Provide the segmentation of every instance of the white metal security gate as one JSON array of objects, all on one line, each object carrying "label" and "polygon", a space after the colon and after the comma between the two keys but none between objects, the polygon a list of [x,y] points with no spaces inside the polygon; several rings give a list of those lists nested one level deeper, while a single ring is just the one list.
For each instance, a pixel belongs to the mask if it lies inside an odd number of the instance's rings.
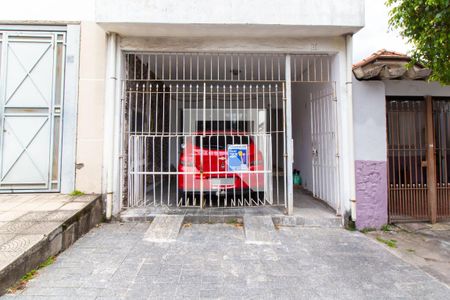
[{"label": "white metal security gate", "polygon": [[334,85],[331,83],[320,86],[316,92],[310,94],[311,106],[311,123],[312,145],[312,155],[313,195],[322,200],[338,211],[340,203],[339,202],[338,158],[337,118],[337,100]]},{"label": "white metal security gate", "polygon": [[60,158],[63,91],[65,46],[65,32],[27,32],[5,31],[0,33],[1,50],[0,71],[0,192],[27,191],[58,191],[60,183]]},{"label": "white metal security gate", "polygon": [[287,87],[289,82],[328,82],[330,78],[330,61],[328,55],[292,55],[288,69],[286,65],[287,59],[286,54],[179,53],[139,53],[125,53],[125,79],[123,85],[122,123],[124,136],[123,145],[124,207],[164,206],[193,207],[232,207],[273,205],[286,206],[288,197],[288,181],[292,179],[292,174],[288,174],[288,158],[287,125]]},{"label": "white metal security gate", "polygon": [[278,205],[284,206],[286,202],[286,167],[287,161],[285,132],[285,55],[250,54],[164,53],[127,53],[126,58],[126,69],[124,117],[125,149],[127,153],[125,170],[127,198],[124,204],[129,207],[150,206],[206,207],[224,207]]}]

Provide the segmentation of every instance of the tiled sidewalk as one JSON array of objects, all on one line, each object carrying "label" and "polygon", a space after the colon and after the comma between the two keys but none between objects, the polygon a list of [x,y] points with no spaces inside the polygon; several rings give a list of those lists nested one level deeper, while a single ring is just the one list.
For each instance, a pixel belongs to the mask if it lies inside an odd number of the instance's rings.
[{"label": "tiled sidewalk", "polygon": [[76,197],[58,194],[19,194],[15,195],[0,195],[0,294],[17,279],[49,257],[58,253],[68,247],[78,238],[101,220],[101,199],[96,195],[87,195]]}]

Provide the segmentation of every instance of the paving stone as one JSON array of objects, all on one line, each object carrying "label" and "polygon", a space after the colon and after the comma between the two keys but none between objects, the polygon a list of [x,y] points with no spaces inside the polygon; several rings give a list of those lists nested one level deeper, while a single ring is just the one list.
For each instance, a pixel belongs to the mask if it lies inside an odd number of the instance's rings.
[{"label": "paving stone", "polygon": [[12,253],[10,252],[21,253],[26,251],[29,249],[38,242],[42,240],[45,236],[37,234],[39,235],[17,235],[13,238],[2,245],[0,247],[0,257],[4,255],[8,255],[5,253]]},{"label": "paving stone", "polygon": [[45,217],[50,214],[49,213],[48,211],[30,211],[21,216],[16,219],[15,220],[15,221],[24,222],[31,222],[29,221],[39,222],[45,220]]},{"label": "paving stone", "polygon": [[[7,287],[39,263],[44,261],[51,255],[62,250],[64,244],[57,234],[63,231],[62,223],[75,214],[75,210],[67,210],[61,213],[51,211],[71,201],[73,197],[53,193],[51,194],[29,194],[6,198],[0,195],[0,209],[8,208],[9,211],[0,213],[0,293],[4,292]],[[51,287],[48,283],[43,287],[54,288],[53,293],[59,290],[55,288],[80,288],[84,282],[77,277],[66,278],[66,273],[70,274],[70,268],[65,268],[63,273],[51,279]],[[105,273],[111,276],[115,271],[113,261],[106,265],[101,265],[102,269],[97,273]],[[83,267],[83,262],[86,256],[82,256],[72,267],[79,269]],[[78,298],[91,297],[92,299],[93,294],[78,293]],[[83,274],[91,268],[92,264],[85,264]],[[85,196],[90,199],[100,201],[99,196]],[[40,282],[31,281],[29,286],[39,286]],[[43,296],[52,298],[56,296],[50,292]],[[92,205],[93,209],[101,210],[99,206]],[[66,298],[67,294],[61,293],[60,298]],[[90,203],[81,201],[84,207]],[[118,256],[109,255],[114,259]],[[35,294],[37,299],[42,296]],[[81,220],[71,220],[80,223]],[[60,258],[64,261],[64,254]],[[58,268],[54,268],[58,273]]]},{"label": "paving stone", "polygon": [[89,204],[90,203],[82,202],[68,202],[59,208],[59,210],[80,210],[84,208],[85,206]]},{"label": "paving stone", "polygon": [[[406,263],[360,233],[333,228],[282,227],[276,232],[280,243],[257,245],[245,243],[244,228],[222,224],[202,224],[183,228],[174,243],[149,243],[142,240],[146,230],[138,230],[138,224],[131,223],[125,227],[116,223],[102,225],[80,239],[67,251],[60,255],[54,264],[41,270],[39,276],[30,282],[22,295],[4,297],[18,299],[61,299],[67,298],[95,299],[270,299],[450,299],[450,289],[418,269]],[[100,272],[108,268],[116,270],[114,274]],[[84,294],[77,291],[84,288]]]},{"label": "paving stone", "polygon": [[150,225],[147,231],[144,235],[144,240],[151,242],[174,242],[177,238],[183,222],[184,216],[172,215],[168,215],[164,216],[162,215],[156,217]]},{"label": "paving stone", "polygon": [[12,221],[0,227],[0,234],[3,233],[26,234],[24,235],[35,234],[49,234],[61,225],[61,222],[47,222],[25,221]]},{"label": "paving stone", "polygon": [[246,243],[253,244],[279,244],[280,242],[275,228],[272,219],[271,215],[265,216],[244,215],[244,228],[246,240]]},{"label": "paving stone", "polygon": [[12,239],[15,235],[16,234],[0,234],[0,246]]},{"label": "paving stone", "polygon": [[9,211],[1,213],[0,214],[0,222],[7,222],[15,220],[23,215],[27,213],[27,211]]},{"label": "paving stone", "polygon": [[45,216],[46,217],[42,220],[45,221],[64,221],[73,216],[79,211],[77,210],[66,210],[62,211],[59,210],[55,211],[54,211]]}]

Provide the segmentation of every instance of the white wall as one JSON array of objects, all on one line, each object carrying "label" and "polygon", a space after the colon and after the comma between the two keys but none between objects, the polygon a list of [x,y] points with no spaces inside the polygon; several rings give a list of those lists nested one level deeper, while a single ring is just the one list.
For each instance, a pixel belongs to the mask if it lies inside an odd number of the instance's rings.
[{"label": "white wall", "polygon": [[[296,26],[296,28],[287,28],[286,35],[290,32],[295,36],[325,36],[340,35],[350,32],[357,32],[364,24],[364,0],[358,0],[274,0],[193,0],[189,1],[165,0],[144,1],[140,0],[96,0],[96,21],[102,23],[107,30],[113,30],[122,34],[138,36],[166,36],[183,33],[188,36],[195,36],[199,32],[204,36],[216,36],[222,32],[228,35],[235,35],[248,29],[267,34],[275,33],[279,35],[284,33],[274,27],[289,26]],[[252,25],[277,25],[266,28],[256,28]],[[239,30],[231,30],[230,25],[242,25]],[[153,26],[136,26],[145,25],[153,24]],[[225,32],[219,29],[225,27]],[[214,24],[217,26],[207,27]]]},{"label": "white wall", "polygon": [[383,82],[379,81],[360,81],[353,79],[354,123],[355,159],[355,160],[378,161],[386,161],[387,150],[386,131],[386,114],[385,91],[385,86]]},{"label": "white wall", "polygon": [[76,171],[76,188],[81,191],[88,193],[101,193],[103,154],[103,123],[105,96],[105,90],[106,36],[104,31],[96,24],[92,22],[82,22],[81,27],[80,62],[78,104],[77,145],[77,155],[76,160],[78,167]]},{"label": "white wall", "polygon": [[13,1],[4,1],[2,8],[0,11],[0,24],[4,21],[13,22],[29,23],[35,21],[58,21],[64,23],[70,21],[95,21],[95,0],[41,0],[37,1],[29,0],[15,0]]},{"label": "white wall", "polygon": [[435,96],[450,97],[450,86],[443,86],[436,82],[432,82],[405,80],[373,81],[359,81],[354,78],[353,83],[354,111],[355,160],[376,161],[386,161],[387,157],[386,118],[386,96],[424,96],[428,95]]},{"label": "white wall", "polygon": [[389,81],[384,81],[387,96],[427,96],[425,95],[435,96],[450,97],[450,86],[442,86],[440,83],[436,82],[414,81],[410,80],[391,80]]}]

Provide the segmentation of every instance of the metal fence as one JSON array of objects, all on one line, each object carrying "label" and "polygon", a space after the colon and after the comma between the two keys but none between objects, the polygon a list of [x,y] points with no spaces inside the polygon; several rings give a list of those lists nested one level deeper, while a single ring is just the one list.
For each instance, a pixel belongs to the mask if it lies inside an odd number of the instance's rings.
[{"label": "metal fence", "polygon": [[338,121],[337,110],[337,100],[334,87],[331,83],[326,85],[310,95],[311,111],[312,159],[313,196],[323,200],[338,211],[340,205],[339,196],[338,163],[339,159],[338,154],[338,139],[336,130]]},{"label": "metal fence", "polygon": [[[450,218],[450,182],[448,173],[450,157],[450,124],[449,120],[450,108],[450,101],[434,99],[432,109],[427,112],[425,99],[415,98],[388,98],[387,106],[388,160],[389,170],[388,174],[389,188],[389,215],[390,221],[405,221],[414,220],[419,221],[430,220],[432,213],[430,203],[433,199],[435,193],[430,191],[436,190],[437,206],[436,210],[437,218],[441,219]],[[435,145],[433,153],[428,155],[427,145]],[[430,129],[433,134],[429,135]]]},{"label": "metal fence", "polygon": [[394,100],[387,103],[388,154],[388,159],[389,171],[388,175],[389,187],[389,213],[391,221],[397,221],[413,219],[416,220],[428,220],[427,176],[426,169],[423,168],[422,162],[426,160],[427,143],[425,113],[425,102],[422,100]]},{"label": "metal fence", "polygon": [[437,192],[437,217],[442,219],[446,218],[450,218],[450,178],[449,174],[450,166],[450,99],[436,99],[433,103],[433,112],[435,133],[436,155],[436,170]]},{"label": "metal fence", "polygon": [[[125,53],[124,103],[123,107],[124,159],[124,207],[162,206],[197,207],[231,207],[272,205],[287,206],[287,175],[286,110],[286,54],[180,53]],[[292,58],[290,77],[293,82],[321,82],[330,80],[330,60],[328,55],[299,55]]]}]

